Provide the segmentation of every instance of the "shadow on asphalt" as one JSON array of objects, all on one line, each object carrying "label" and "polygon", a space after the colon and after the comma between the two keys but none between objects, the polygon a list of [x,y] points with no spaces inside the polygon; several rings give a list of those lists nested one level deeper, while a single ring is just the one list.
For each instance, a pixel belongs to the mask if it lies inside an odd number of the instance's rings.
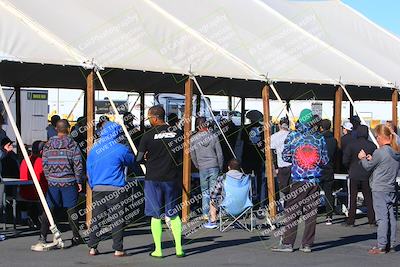
[{"label": "shadow on asphalt", "polygon": [[337,240],[332,240],[324,242],[316,243],[315,243],[313,247],[313,251],[321,251],[333,248],[360,242],[368,240],[376,240],[376,233],[371,233],[373,234],[356,235],[341,237]]}]

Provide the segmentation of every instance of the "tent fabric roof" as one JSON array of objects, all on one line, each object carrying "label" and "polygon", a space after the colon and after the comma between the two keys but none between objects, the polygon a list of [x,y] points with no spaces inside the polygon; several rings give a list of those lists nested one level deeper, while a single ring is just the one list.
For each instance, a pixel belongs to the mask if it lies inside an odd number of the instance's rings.
[{"label": "tent fabric roof", "polygon": [[[377,86],[388,86],[388,82],[365,67],[328,44],[320,40],[310,33],[293,23],[284,16],[261,1],[225,0],[214,1],[210,0],[197,1],[193,0],[172,0],[168,1],[158,0],[152,0],[158,6],[207,38],[251,66],[256,73],[267,75],[269,79],[276,81],[301,82],[332,84],[336,84],[340,81],[345,84]],[[191,9],[197,12],[186,12]]]},{"label": "tent fabric roof", "polygon": [[[383,29],[350,7],[339,1],[292,1],[270,0],[262,0],[267,4],[279,12],[294,23],[310,33],[314,34],[316,29],[320,29],[320,34],[316,35],[322,41],[334,47],[370,69],[371,70],[392,83],[393,87],[400,85],[400,38],[389,32]],[[302,23],[305,21],[309,23]]]},{"label": "tent fabric roof", "polygon": [[[269,79],[279,82],[289,88],[288,82],[300,83],[357,85],[379,87],[391,87],[389,79],[378,74],[348,55],[352,50],[341,51],[331,43],[302,28],[302,24],[297,24],[278,12],[284,1],[237,0],[203,1],[189,0],[117,0],[112,2],[93,0],[80,1],[76,0],[61,1],[39,0],[35,1],[11,0],[0,0],[0,59],[6,60],[0,63],[0,82],[9,85],[52,87],[85,87],[81,69],[71,66],[82,66],[92,59],[100,66],[111,70],[108,81],[109,88],[115,90],[148,90],[149,85],[154,86],[154,90],[176,91],[180,86],[171,77],[177,74],[187,74],[191,72],[202,77],[203,82],[211,81],[203,86],[211,93],[214,84],[222,86],[217,90],[225,90],[238,96],[260,96],[261,81],[264,75]],[[359,30],[362,35],[368,33],[372,25],[363,25]],[[13,63],[8,61],[48,64],[46,65]],[[155,82],[135,80],[155,78]],[[49,64],[68,65],[65,69]],[[320,94],[324,97],[331,94],[329,90]],[[399,47],[391,40],[395,53]],[[222,77],[221,81],[213,81],[211,77]],[[288,93],[304,87],[298,85]],[[376,49],[377,58],[382,50]],[[283,90],[277,86],[280,94],[284,94]],[[326,85],[318,90],[328,90]],[[340,36],[340,31],[331,34]],[[19,73],[11,73],[12,68]],[[305,20],[304,24],[313,23]],[[384,67],[380,73],[386,72]]]}]

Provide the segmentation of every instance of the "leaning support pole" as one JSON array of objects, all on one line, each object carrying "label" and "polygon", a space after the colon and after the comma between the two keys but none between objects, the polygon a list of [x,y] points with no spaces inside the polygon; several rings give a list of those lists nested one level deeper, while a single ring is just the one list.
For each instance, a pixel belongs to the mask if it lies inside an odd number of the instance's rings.
[{"label": "leaning support pole", "polygon": [[186,223],[189,219],[190,209],[190,201],[191,179],[191,166],[190,147],[190,143],[192,115],[192,109],[193,87],[193,82],[189,77],[185,84],[185,96],[184,119],[184,132],[183,155],[183,179],[182,210],[182,221]]},{"label": "leaning support pole", "polygon": [[[16,115],[16,124],[19,131],[20,133],[22,130],[22,123],[21,104],[21,88],[19,87],[15,87],[15,97]],[[20,146],[18,146],[17,149],[18,158],[20,158],[21,152]]]},{"label": "leaning support pole", "polygon": [[67,117],[67,120],[69,120],[71,115],[72,115],[79,102],[84,95],[85,92],[83,91],[80,95],[77,100],[74,104],[74,105],[69,113]]},{"label": "leaning support pole", "polygon": [[212,111],[212,109],[205,96],[203,91],[200,86],[195,76],[193,75],[192,74],[191,78],[194,82],[200,93],[211,115],[213,120],[216,124],[227,145],[235,159],[237,159],[237,157],[234,151],[230,145],[228,141],[226,136]]},{"label": "leaning support pole", "polygon": [[271,147],[271,141],[270,122],[269,117],[270,119],[270,107],[269,103],[270,93],[270,87],[267,85],[265,85],[262,90],[263,109],[264,117],[264,140],[265,146],[264,144],[265,154],[265,178],[267,181],[268,197],[269,203],[268,208],[269,206],[269,212],[271,219],[274,219],[276,215],[275,194],[275,183],[274,179],[272,158]]},{"label": "leaning support pole", "polygon": [[[272,90],[272,91],[277,99],[281,104],[281,105],[286,107],[286,106],[288,105],[284,102],[283,101],[276,89],[273,83],[269,83],[269,81],[267,80],[265,81],[270,84],[269,85],[269,86]],[[291,121],[290,118],[289,110],[286,108],[284,109],[287,117],[289,120],[289,124],[292,123],[291,127],[292,125],[294,128],[294,121]]]},{"label": "leaning support pole", "polygon": [[[115,113],[117,122],[120,122],[121,126],[128,141],[135,155],[137,155],[138,152],[126,127],[124,123],[121,119],[117,108],[108,90],[100,73],[97,69],[96,71],[96,74],[101,84],[103,89],[105,92],[110,103],[114,113]],[[144,164],[140,164],[140,166],[142,169],[143,173],[146,173],[146,168]]]},{"label": "leaning support pole", "polygon": [[[353,107],[354,110],[359,117],[361,121],[362,124],[367,125],[367,124],[356,108],[353,100],[347,90],[345,86],[341,84],[340,85],[340,86],[343,90],[347,97]],[[379,143],[378,145],[377,141],[370,128],[369,129],[369,135],[372,141],[374,142],[377,147],[379,147]]]},{"label": "leaning support pole", "polygon": [[23,142],[20,132],[19,132],[8,103],[3,90],[2,86],[0,84],[0,95],[5,109],[8,115],[9,120],[14,132],[26,163],[34,184],[39,196],[42,205],[47,217],[50,224],[50,229],[54,236],[54,240],[60,247],[64,246],[63,242],[61,238],[61,234],[56,225],[55,224],[54,220],[49,208],[35,172]]}]

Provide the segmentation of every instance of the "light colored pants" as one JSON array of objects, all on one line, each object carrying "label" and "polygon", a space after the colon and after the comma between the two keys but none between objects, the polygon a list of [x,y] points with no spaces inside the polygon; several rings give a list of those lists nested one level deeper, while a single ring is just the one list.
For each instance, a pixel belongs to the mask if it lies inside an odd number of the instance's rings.
[{"label": "light colored pants", "polygon": [[219,172],[219,168],[207,168],[209,169],[199,170],[200,181],[200,185],[202,194],[202,207],[203,215],[208,215],[209,213],[210,197],[210,190],[213,190],[215,187],[217,179]]},{"label": "light colored pants", "polygon": [[388,236],[390,236],[390,243],[391,247],[394,247],[396,242],[396,224],[397,224],[394,212],[394,207],[396,198],[396,194],[393,192],[372,192],[373,201],[373,205],[375,213],[376,221],[378,225],[377,234],[378,244],[378,248],[385,249],[388,243]]}]

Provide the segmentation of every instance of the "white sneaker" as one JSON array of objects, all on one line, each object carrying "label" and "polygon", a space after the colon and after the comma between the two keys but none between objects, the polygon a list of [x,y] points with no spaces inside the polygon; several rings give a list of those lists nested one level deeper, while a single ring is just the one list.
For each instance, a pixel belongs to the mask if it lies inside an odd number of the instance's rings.
[{"label": "white sneaker", "polygon": [[325,224],[328,225],[328,226],[334,224],[332,222],[332,218],[326,218]]},{"label": "white sneaker", "polygon": [[45,242],[41,240],[39,240],[36,244],[31,246],[31,250],[34,251],[39,251],[39,252],[43,251],[47,251],[46,242]]},{"label": "white sneaker", "polygon": [[215,222],[208,221],[208,222],[204,224],[204,228],[209,229],[214,229],[218,228],[218,224]]}]

